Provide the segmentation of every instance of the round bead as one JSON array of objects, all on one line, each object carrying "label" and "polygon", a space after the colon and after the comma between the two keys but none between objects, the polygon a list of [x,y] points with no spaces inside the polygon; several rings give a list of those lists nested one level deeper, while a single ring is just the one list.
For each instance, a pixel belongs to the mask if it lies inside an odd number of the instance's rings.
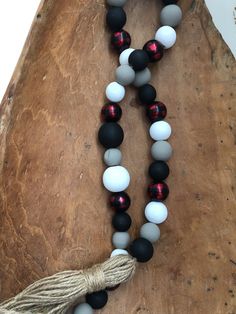
[{"label": "round bead", "polygon": [[131,202],[129,195],[125,192],[120,192],[118,193],[113,193],[110,197],[109,202],[111,207],[117,211],[122,211],[122,212],[127,210],[130,206]]},{"label": "round bead", "polygon": [[171,158],[173,150],[172,149],[171,145],[166,141],[158,141],[154,143],[151,148],[151,153],[152,157],[156,160],[163,161],[167,161]]},{"label": "round bead", "polygon": [[175,4],[179,1],[177,0],[163,0],[163,4],[166,5]]},{"label": "round bead", "polygon": [[157,121],[152,124],[150,128],[150,135],[153,140],[157,141],[161,140],[165,140],[169,138],[171,134],[171,127],[168,122],[162,121]]},{"label": "round bead", "polygon": [[112,102],[120,102],[125,96],[125,88],[123,86],[116,82],[111,82],[106,88],[106,97]]},{"label": "round bead", "polygon": [[172,4],[170,5],[168,5],[163,8],[160,14],[160,20],[162,25],[167,25],[173,27],[175,27],[179,25],[182,19],[182,11],[178,5]]},{"label": "round bead", "polygon": [[145,216],[148,221],[156,224],[160,224],[164,222],[167,219],[168,213],[167,207],[162,203],[160,202],[150,201],[145,208]]},{"label": "round bead", "polygon": [[169,175],[169,168],[167,164],[163,161],[154,161],[150,166],[148,171],[150,176],[154,181],[155,182],[162,181],[166,179]]},{"label": "round bead", "polygon": [[130,47],[131,42],[131,38],[129,33],[124,30],[119,31],[115,32],[114,32],[111,37],[111,43],[112,47],[121,52],[126,49]]},{"label": "round bead", "polygon": [[159,227],[155,224],[151,223],[146,223],[141,227],[140,232],[140,237],[144,238],[151,242],[152,243],[154,243],[159,240],[160,236],[160,231]]},{"label": "round bead", "polygon": [[110,256],[111,257],[117,256],[120,255],[129,255],[128,251],[123,249],[116,249],[114,250],[113,250]]},{"label": "round bead", "polygon": [[140,87],[148,83],[151,79],[151,74],[150,70],[146,67],[144,70],[136,72],[135,74],[135,78],[133,82],[133,85],[136,87]]},{"label": "round bead", "polygon": [[150,40],[144,45],[143,50],[148,54],[150,62],[156,62],[162,59],[164,52],[164,47],[161,43],[156,40]]},{"label": "round bead", "polygon": [[170,48],[175,44],[176,40],[176,33],[174,29],[172,27],[168,26],[163,26],[159,28],[155,35],[155,39],[161,43],[164,47],[166,49]]},{"label": "round bead", "polygon": [[135,77],[135,71],[128,65],[120,65],[116,70],[115,77],[116,75],[116,81],[123,86],[129,85],[130,84],[134,81]]},{"label": "round bead", "polygon": [[98,137],[101,144],[106,148],[115,148],[119,146],[123,141],[124,135],[123,129],[120,126],[120,125],[114,122],[105,122],[100,128],[98,133]]},{"label": "round bead", "polygon": [[126,231],[130,228],[132,221],[130,216],[125,212],[118,212],[113,216],[112,223],[113,227],[118,231],[122,232]]},{"label": "round bead", "polygon": [[80,304],[74,308],[73,314],[93,314],[94,312],[91,306],[87,303],[84,303]]},{"label": "round bead", "polygon": [[144,70],[147,66],[149,61],[149,58],[147,54],[144,50],[138,49],[136,49],[130,54],[129,59],[129,63],[133,68],[136,71],[140,71]]},{"label": "round bead", "polygon": [[125,190],[129,186],[130,180],[130,176],[128,171],[124,167],[120,166],[113,166],[115,167],[110,167],[106,169],[103,175],[103,183],[105,187],[108,191],[115,192],[120,192]]},{"label": "round bead", "polygon": [[119,121],[122,115],[122,110],[118,103],[107,103],[102,107],[101,114],[102,120],[106,122],[115,122]]},{"label": "round bead", "polygon": [[129,63],[129,61],[128,61],[130,54],[136,49],[131,48],[127,48],[129,49],[126,49],[120,54],[119,59],[119,63],[122,65],[128,65]]},{"label": "round bead", "polygon": [[169,194],[169,190],[168,185],[164,182],[157,182],[159,183],[155,183],[149,184],[148,189],[148,193],[151,199],[154,200],[159,201],[163,201],[167,198]]},{"label": "round bead", "polygon": [[104,161],[107,166],[115,166],[120,165],[122,158],[122,154],[120,150],[118,149],[112,148],[107,150],[106,150],[104,154]]},{"label": "round bead", "polygon": [[108,295],[105,289],[100,291],[94,292],[86,295],[86,302],[94,309],[99,309],[103,308],[106,304],[108,300]]},{"label": "round bead", "polygon": [[130,247],[130,251],[132,256],[136,258],[138,262],[146,262],[150,260],[152,258],[154,250],[153,249],[152,243],[146,239],[142,238],[138,238],[133,241]]},{"label": "round bead", "polygon": [[127,248],[130,242],[130,236],[128,232],[115,232],[112,237],[112,242],[114,247],[118,249],[123,249]]},{"label": "round bead", "polygon": [[113,7],[109,7],[107,12],[106,19],[107,24],[110,29],[111,30],[115,32],[121,30],[125,24],[126,22],[126,14],[122,7],[117,7],[111,6]]},{"label": "round bead", "polygon": [[139,98],[142,104],[150,104],[155,100],[156,96],[157,95],[156,90],[153,86],[149,84],[146,84],[139,88],[138,93]]},{"label": "round bead", "polygon": [[121,7],[124,6],[127,1],[128,0],[107,0],[107,4],[111,6]]},{"label": "round bead", "polygon": [[165,105],[161,102],[153,102],[153,103],[148,105],[146,109],[146,112],[147,116],[152,123],[158,121],[159,121],[165,118],[167,114],[167,109]]}]

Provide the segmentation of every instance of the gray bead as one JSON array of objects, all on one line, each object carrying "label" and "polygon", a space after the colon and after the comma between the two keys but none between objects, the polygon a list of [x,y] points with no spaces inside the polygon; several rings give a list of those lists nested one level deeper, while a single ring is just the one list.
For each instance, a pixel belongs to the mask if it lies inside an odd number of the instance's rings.
[{"label": "gray bead", "polygon": [[115,77],[116,75],[116,81],[123,86],[129,85],[130,84],[134,81],[135,77],[135,71],[128,65],[120,65],[116,70]]},{"label": "gray bead", "polygon": [[168,5],[164,7],[161,11],[160,16],[160,20],[162,25],[166,25],[169,26],[174,27],[179,25],[182,19],[182,12],[179,6],[174,4],[170,5]]},{"label": "gray bead", "polygon": [[130,236],[128,232],[115,232],[113,235],[112,240],[113,246],[118,249],[123,249],[127,248],[130,242]]},{"label": "gray bead", "polygon": [[148,83],[151,79],[151,73],[149,69],[147,68],[144,69],[144,70],[136,72],[135,74],[135,78],[133,82],[133,85],[136,87],[140,87]]},{"label": "gray bead", "polygon": [[172,149],[171,145],[166,141],[158,141],[154,143],[151,148],[151,153],[152,157],[156,160],[164,161],[168,161],[172,155],[173,150]]},{"label": "gray bead", "polygon": [[122,154],[120,150],[118,149],[112,148],[107,150],[106,150],[104,154],[104,161],[107,166],[116,166],[121,164],[122,158]]},{"label": "gray bead", "polygon": [[85,303],[83,303],[75,307],[73,314],[93,314],[94,312],[92,308],[89,304]]},{"label": "gray bead", "polygon": [[128,1],[126,0],[107,0],[107,4],[113,6],[121,7]]},{"label": "gray bead", "polygon": [[152,223],[146,223],[141,227],[140,232],[140,237],[144,238],[148,240],[152,243],[153,243],[159,240],[160,236],[160,230],[158,226],[156,224]]}]

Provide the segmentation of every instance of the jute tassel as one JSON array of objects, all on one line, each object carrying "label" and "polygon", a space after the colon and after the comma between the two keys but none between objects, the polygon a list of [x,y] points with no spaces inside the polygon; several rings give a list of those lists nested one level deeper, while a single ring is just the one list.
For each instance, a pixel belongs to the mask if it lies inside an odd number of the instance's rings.
[{"label": "jute tassel", "polygon": [[38,281],[32,284],[16,296],[0,304],[0,314],[19,314],[23,313],[52,314],[62,314],[66,313],[68,309],[75,305],[79,298],[80,298],[88,293],[105,289],[107,287],[113,287],[119,284],[127,281],[134,275],[136,266],[136,260],[128,255],[120,255],[111,258],[101,264],[96,265],[87,270],[69,271],[64,271]]}]

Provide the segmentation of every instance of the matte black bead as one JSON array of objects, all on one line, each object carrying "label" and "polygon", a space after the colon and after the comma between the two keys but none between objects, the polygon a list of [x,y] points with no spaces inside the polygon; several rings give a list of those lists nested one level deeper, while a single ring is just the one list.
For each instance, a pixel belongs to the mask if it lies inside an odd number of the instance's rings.
[{"label": "matte black bead", "polygon": [[111,31],[118,31],[122,29],[126,22],[126,14],[123,8],[121,7],[110,7],[107,12],[106,19],[107,24]]},{"label": "matte black bead", "polygon": [[152,243],[146,239],[142,238],[136,238],[132,243],[130,247],[130,252],[132,256],[136,258],[138,262],[146,262],[150,260],[152,258],[154,250],[153,247]]},{"label": "matte black bead", "polygon": [[131,201],[129,195],[125,192],[118,192],[116,193],[112,193],[109,200],[110,204],[110,206],[114,209],[118,211],[125,211],[130,207]]},{"label": "matte black bead", "polygon": [[156,90],[153,86],[149,84],[146,84],[139,88],[138,93],[139,98],[142,104],[149,104],[153,103],[157,95]]},{"label": "matte black bead", "polygon": [[119,104],[110,102],[112,103],[108,103],[103,106],[101,112],[101,116],[103,120],[103,121],[110,122],[115,122],[119,121],[122,115],[122,110]]},{"label": "matte black bead", "polygon": [[151,178],[156,182],[162,181],[166,179],[169,175],[169,166],[163,161],[154,161],[150,166],[148,171]]},{"label": "matte black bead", "polygon": [[177,0],[163,0],[163,4],[166,5],[175,4],[179,1]]},{"label": "matte black bead", "polygon": [[131,217],[125,212],[118,212],[113,216],[112,223],[113,227],[118,231],[123,232],[127,231],[130,227],[132,222]]},{"label": "matte black bead", "polygon": [[147,53],[143,50],[139,49],[135,49],[130,55],[129,58],[129,63],[133,68],[136,71],[140,71],[144,70],[147,66],[149,62],[149,58]]},{"label": "matte black bead", "polygon": [[99,309],[103,308],[106,304],[108,300],[108,295],[105,289],[100,291],[91,293],[86,295],[86,302],[94,309]]},{"label": "matte black bead", "polygon": [[114,122],[106,122],[108,123],[104,123],[100,128],[98,133],[98,137],[101,144],[106,148],[115,148],[119,146],[123,141],[124,137],[124,133],[123,130],[120,125]]}]

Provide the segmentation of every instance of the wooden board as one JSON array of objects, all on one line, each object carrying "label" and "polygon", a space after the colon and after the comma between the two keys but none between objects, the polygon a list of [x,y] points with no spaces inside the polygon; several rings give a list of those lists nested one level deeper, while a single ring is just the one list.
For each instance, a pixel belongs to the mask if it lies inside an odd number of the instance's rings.
[{"label": "wooden board", "polygon": [[[114,79],[114,70],[117,65],[117,55],[108,46],[110,34],[104,27],[105,6],[103,0],[71,0],[63,1],[49,0],[43,2],[40,11],[36,17],[22,56],[2,104],[0,130],[1,134],[0,175],[1,245],[0,256],[1,300],[12,296],[37,279],[64,269],[86,267],[109,256],[111,249],[111,211],[107,205],[107,193],[102,186],[101,177],[104,167],[101,161],[103,150],[97,143],[97,131],[100,124],[99,113],[104,101],[104,89],[107,83]],[[168,106],[168,120],[173,128],[173,135],[170,141],[174,148],[174,155],[170,163],[171,173],[168,182],[171,192],[167,202],[170,218],[161,227],[161,239],[156,247],[154,259],[147,265],[140,265],[134,279],[110,294],[109,303],[100,313],[205,314],[236,314],[236,207],[235,197],[236,175],[236,118],[235,99],[236,69],[234,59],[217,32],[202,1],[198,0],[192,2],[181,0],[180,4],[184,12],[184,19],[177,31],[178,39],[176,46],[167,52],[165,57],[159,64],[152,67],[152,83],[157,87],[159,98]],[[129,191],[133,201],[130,213],[133,217],[132,236],[136,236],[143,219],[143,210],[147,200],[146,187],[149,180],[146,174],[150,158],[151,141],[148,136],[148,126],[143,109],[137,104],[135,89],[128,89],[126,100],[122,103],[123,113],[122,125],[125,131],[125,139],[123,147],[124,164],[130,170],[132,181]],[[141,47],[145,41],[152,37],[156,28],[160,7],[155,1],[138,0],[127,3],[128,24],[126,28],[132,35],[133,47]]]}]

